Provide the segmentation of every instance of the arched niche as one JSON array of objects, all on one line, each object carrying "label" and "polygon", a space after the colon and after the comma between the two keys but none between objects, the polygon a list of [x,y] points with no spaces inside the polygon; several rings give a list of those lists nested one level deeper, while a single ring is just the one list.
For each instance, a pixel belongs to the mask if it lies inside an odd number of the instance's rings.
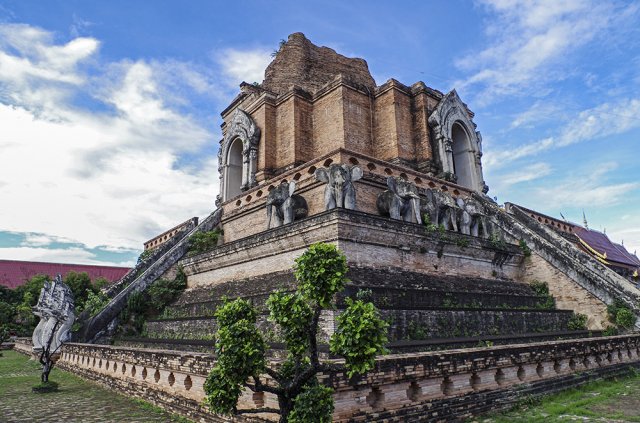
[{"label": "arched niche", "polygon": [[471,146],[469,137],[466,131],[462,125],[458,123],[453,123],[451,135],[452,145],[453,173],[456,175],[458,184],[470,188],[475,186],[475,180],[474,175],[475,171],[474,162],[474,152]]},{"label": "arched niche", "polygon": [[471,119],[471,115],[466,106],[460,99],[454,89],[440,100],[437,106],[429,117],[429,124],[433,131],[434,137],[433,144],[434,152],[438,158],[440,170],[444,177],[450,177],[458,184],[476,191],[485,193],[489,190],[484,181],[481,162],[482,152],[482,139],[480,133],[475,130],[476,126]]},{"label": "arched niche", "polygon": [[224,199],[230,199],[238,195],[242,192],[242,179],[243,157],[242,153],[243,149],[243,144],[241,138],[235,138],[231,143],[226,159],[226,164],[223,177],[224,183]]},{"label": "arched niche", "polygon": [[220,184],[220,191],[216,200],[216,206],[234,197],[257,184],[255,177],[257,166],[257,152],[260,135],[260,130],[248,113],[239,108],[235,112],[227,128],[218,153]]}]

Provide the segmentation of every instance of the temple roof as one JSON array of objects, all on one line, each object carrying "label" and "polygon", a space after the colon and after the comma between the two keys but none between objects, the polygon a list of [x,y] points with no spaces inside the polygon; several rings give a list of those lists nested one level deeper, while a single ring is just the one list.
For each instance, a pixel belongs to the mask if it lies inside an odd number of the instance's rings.
[{"label": "temple roof", "polygon": [[633,267],[640,267],[640,259],[636,256],[627,251],[623,245],[612,242],[605,233],[582,227],[575,227],[574,232],[584,246],[599,257],[609,262],[614,262]]},{"label": "temple roof", "polygon": [[27,280],[36,275],[47,275],[53,279],[58,273],[63,276],[72,271],[79,273],[84,271],[88,274],[92,281],[99,277],[104,278],[111,282],[118,280],[131,269],[123,267],[73,264],[38,262],[10,260],[0,260],[0,285],[10,288],[15,288],[25,283]]}]

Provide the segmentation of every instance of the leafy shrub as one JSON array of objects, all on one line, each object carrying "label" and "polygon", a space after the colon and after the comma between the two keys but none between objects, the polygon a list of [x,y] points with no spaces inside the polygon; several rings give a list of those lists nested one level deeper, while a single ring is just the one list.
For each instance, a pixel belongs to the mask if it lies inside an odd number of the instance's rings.
[{"label": "leafy shrub", "polygon": [[331,423],[334,407],[332,395],[333,389],[322,386],[316,383],[310,386],[304,387],[301,393],[295,398],[293,409],[289,416],[288,423],[306,423],[310,422],[325,423]]},{"label": "leafy shrub", "polygon": [[0,344],[1,344],[9,340],[10,336],[10,332],[8,326],[6,325],[0,325]]},{"label": "leafy shrub", "polygon": [[15,307],[8,303],[3,301],[0,301],[0,324],[7,324],[13,321],[13,318],[15,314]]},{"label": "leafy shrub", "polygon": [[295,260],[294,271],[300,292],[307,298],[325,308],[329,307],[334,295],[342,290],[347,282],[346,275],[348,269],[346,263],[346,258],[334,245],[320,243],[311,245],[306,253],[299,257]]},{"label": "leafy shrub", "polygon": [[569,330],[586,330],[587,326],[586,324],[588,319],[587,315],[579,313],[574,313],[568,322],[567,326]]},{"label": "leafy shrub", "polygon": [[149,286],[145,292],[135,292],[130,294],[127,300],[127,305],[119,316],[120,322],[118,331],[128,336],[141,334],[145,321],[162,314],[166,306],[175,300],[180,293],[186,288],[186,276],[180,267],[174,280],[159,279]]},{"label": "leafy shrub", "polygon": [[374,364],[375,356],[381,352],[387,340],[386,334],[387,324],[381,319],[378,311],[372,303],[366,303],[361,300],[354,300],[346,298],[347,309],[337,317],[338,329],[330,339],[330,352],[344,357],[348,376],[352,377],[355,373],[363,373],[372,368]]},{"label": "leafy shrub", "polygon": [[555,309],[555,301],[554,297],[550,294],[549,289],[547,282],[535,280],[529,284],[537,297],[542,297],[537,303],[535,308],[544,309]]},{"label": "leafy shrub", "polygon": [[629,309],[623,308],[619,309],[616,315],[616,325],[621,328],[625,329],[629,329],[633,327],[637,318],[635,316]]},{"label": "leafy shrub", "polygon": [[109,303],[109,298],[105,294],[100,291],[96,292],[90,291],[88,294],[87,299],[85,303],[85,310],[89,311],[91,317],[95,316],[99,312]]},{"label": "leafy shrub", "polygon": [[489,244],[495,249],[500,250],[506,250],[507,246],[506,242],[496,233],[494,232],[495,233],[491,233],[490,237],[488,239]]},{"label": "leafy shrub", "polygon": [[146,249],[140,254],[137,260],[137,264],[139,264],[145,261],[152,256],[155,250],[153,249]]},{"label": "leafy shrub", "polygon": [[199,254],[212,249],[216,247],[221,233],[220,229],[215,229],[217,230],[202,232],[198,232],[192,235],[189,240],[189,254]]},{"label": "leafy shrub", "polygon": [[636,319],[635,315],[626,304],[625,302],[620,299],[615,299],[612,304],[607,306],[607,312],[609,321],[617,326],[618,329],[629,329],[633,327],[635,323]]},{"label": "leafy shrub", "polygon": [[602,331],[602,335],[605,336],[611,336],[618,335],[619,331],[618,330],[615,326],[609,326]]},{"label": "leafy shrub", "polygon": [[519,246],[522,251],[524,256],[527,257],[531,256],[532,251],[525,241],[521,239],[519,242]]}]

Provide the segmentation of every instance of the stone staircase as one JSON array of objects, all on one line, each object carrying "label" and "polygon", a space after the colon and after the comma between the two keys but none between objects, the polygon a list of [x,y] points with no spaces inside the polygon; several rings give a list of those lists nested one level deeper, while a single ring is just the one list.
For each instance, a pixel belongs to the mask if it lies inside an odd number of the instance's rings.
[{"label": "stone staircase", "polygon": [[126,284],[122,283],[117,285],[113,292],[114,296],[108,304],[98,314],[83,322],[82,327],[73,341],[96,342],[108,329],[111,324],[127,304],[127,300],[132,293],[144,291],[150,285],[176,264],[187,253],[189,246],[189,238],[197,232],[209,231],[215,228],[220,222],[222,214],[222,209],[217,209],[197,226],[188,231],[184,236],[178,238],[159,253],[154,254],[151,260],[147,261],[144,266],[134,273],[130,272],[122,279],[133,279]]},{"label": "stone staircase", "polygon": [[[334,329],[335,314],[344,308],[344,298],[354,296],[361,290],[381,310],[381,314],[389,323],[389,350],[396,352],[433,350],[494,344],[509,344],[585,337],[600,335],[599,331],[569,330],[569,323],[573,315],[573,310],[558,310],[547,297],[538,295],[528,284],[504,278],[498,271],[493,278],[416,273],[393,268],[376,269],[363,267],[349,270],[350,285],[337,298],[338,310],[323,313],[320,338],[326,353],[326,342]],[[294,290],[295,281],[291,270],[232,281],[217,281],[211,285],[188,289],[156,319],[145,322],[144,336],[136,338],[122,338],[115,341],[120,345],[211,352],[214,344],[213,335],[216,331],[215,310],[225,298],[246,298],[263,312],[258,323],[267,339],[276,350],[282,347],[276,328],[268,321],[265,303],[270,293],[277,289]],[[626,280],[582,252],[567,240],[540,224],[513,205],[508,205],[506,212],[482,196],[475,197],[483,203],[494,226],[504,235],[510,250],[522,239],[534,252],[561,271],[576,284],[606,304],[620,297],[636,312],[640,299],[639,291]],[[129,288],[143,285],[131,284]]]},{"label": "stone staircase", "polygon": [[[593,334],[587,331],[572,331],[567,328],[573,312],[569,310],[557,310],[548,297],[537,295],[528,284],[502,279],[485,279],[468,277],[428,275],[392,269],[352,268],[349,273],[350,285],[337,297],[337,310],[324,312],[321,326],[323,330],[320,336],[325,345],[322,349],[327,352],[326,342],[334,329],[335,316],[344,306],[346,297],[354,297],[361,292],[380,309],[381,314],[389,323],[389,347],[393,352],[420,351],[483,345],[516,343],[586,337]],[[277,289],[293,291],[295,282],[292,272],[280,272],[258,277],[186,290],[173,304],[166,308],[161,318],[145,322],[144,337],[118,339],[117,345],[209,352],[213,350],[216,322],[213,316],[223,297],[242,297],[252,302],[262,313],[258,323],[267,339],[275,349],[282,348],[276,329],[267,319],[266,301],[270,293]]]},{"label": "stone staircase", "polygon": [[[532,218],[524,211],[514,204],[506,203],[506,210],[502,210],[496,205],[480,195],[474,194],[474,198],[482,202],[495,224],[515,242],[522,240],[537,254],[564,274],[576,284],[604,303],[611,304],[616,299],[622,300],[633,312],[636,316],[640,316],[640,290],[626,279],[582,251],[574,244],[561,235]],[[640,318],[635,325],[636,329],[640,329]]]}]

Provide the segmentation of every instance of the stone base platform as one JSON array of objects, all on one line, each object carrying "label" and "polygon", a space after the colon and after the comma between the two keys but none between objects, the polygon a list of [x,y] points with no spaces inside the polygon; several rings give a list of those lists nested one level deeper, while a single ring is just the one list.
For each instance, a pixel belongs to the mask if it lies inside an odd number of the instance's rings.
[{"label": "stone base platform", "polygon": [[290,270],[296,258],[312,243],[323,242],[336,244],[346,256],[350,267],[364,267],[374,269],[409,269],[417,273],[436,275],[449,275],[493,279],[497,278],[516,279],[523,256],[522,251],[515,245],[507,244],[498,249],[488,240],[448,231],[441,235],[438,231],[429,232],[424,225],[412,224],[351,210],[333,209],[313,216],[309,218],[225,244],[209,252],[181,260],[180,265],[184,268],[189,288],[211,285],[255,277],[274,272]]},{"label": "stone base platform", "polygon": [[[481,413],[511,406],[524,396],[536,396],[578,386],[591,380],[623,375],[633,368],[640,368],[640,334],[622,336],[546,342],[422,353],[389,355],[378,358],[374,370],[362,377],[347,379],[336,360],[337,370],[328,374],[321,374],[318,380],[334,389],[334,422],[364,422],[449,421],[462,419]],[[214,362],[212,355],[175,351],[142,349],[81,344],[66,344],[58,366],[129,395],[142,398],[166,409],[189,417],[197,421],[231,421],[227,418],[212,415],[201,405],[204,397],[203,383]],[[247,390],[241,398],[240,407],[252,408],[259,405],[278,406],[275,398],[269,395],[254,395]],[[261,421],[276,419],[272,414],[249,418],[239,417],[232,421]],[[16,342],[15,350],[31,354],[29,340]]]}]

